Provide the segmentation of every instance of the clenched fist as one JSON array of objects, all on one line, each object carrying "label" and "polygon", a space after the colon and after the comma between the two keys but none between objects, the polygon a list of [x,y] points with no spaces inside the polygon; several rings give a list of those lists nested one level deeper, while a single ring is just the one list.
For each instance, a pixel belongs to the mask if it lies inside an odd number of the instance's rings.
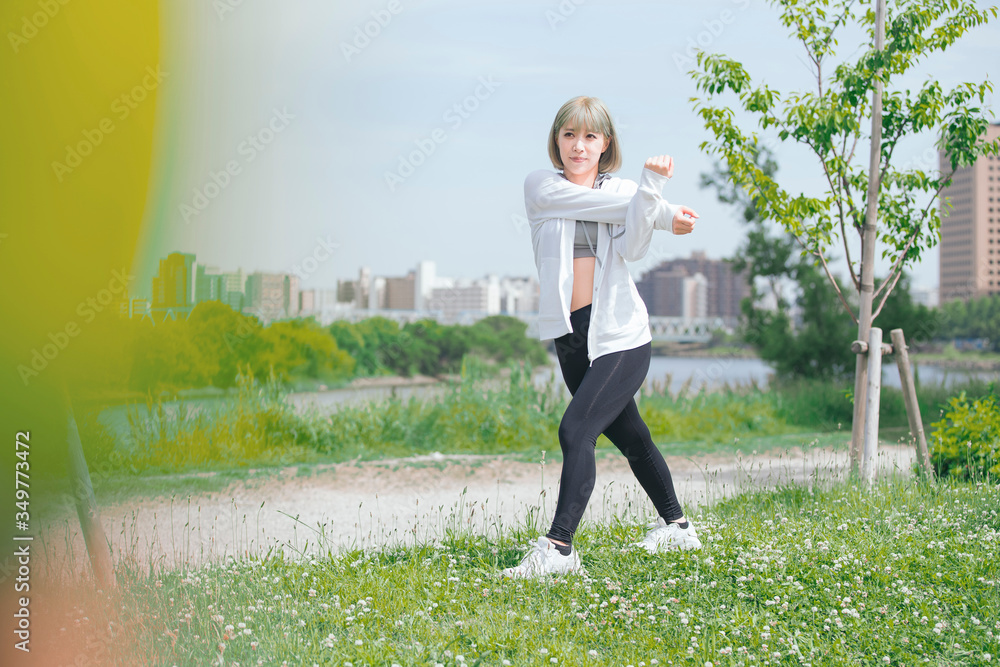
[{"label": "clenched fist", "polygon": [[659,156],[651,157],[647,159],[644,166],[654,172],[669,178],[672,177],[673,171],[673,160],[671,156],[667,155],[661,155]]},{"label": "clenched fist", "polygon": [[672,230],[675,235],[687,234],[692,232],[695,224],[695,220],[699,217],[695,211],[685,206],[681,206],[672,220]]}]

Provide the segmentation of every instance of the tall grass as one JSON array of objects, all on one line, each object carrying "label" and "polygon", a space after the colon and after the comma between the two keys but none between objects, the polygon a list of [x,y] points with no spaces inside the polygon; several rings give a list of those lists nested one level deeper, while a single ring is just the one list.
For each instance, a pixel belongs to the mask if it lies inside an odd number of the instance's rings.
[{"label": "tall grass", "polygon": [[[496,368],[467,357],[458,379],[441,395],[424,399],[392,397],[325,410],[313,405],[295,408],[288,400],[288,390],[273,377],[260,381],[249,374],[238,376],[236,397],[215,402],[167,403],[149,396],[144,405],[129,405],[125,433],[115,432],[87,414],[80,421],[87,460],[101,470],[133,473],[170,472],[305,462],[399,457],[432,452],[490,454],[546,451],[559,455],[558,427],[569,398],[561,378],[554,372],[546,385],[535,387],[532,366],[509,361],[507,379],[498,378]],[[657,444],[698,448],[731,447],[736,440],[807,432],[833,432],[849,429],[853,412],[849,389],[821,381],[778,384],[765,391],[756,386],[726,387],[718,391],[693,390],[688,385],[675,395],[656,383],[642,390],[640,412]],[[921,386],[918,395],[925,425],[938,418],[947,398],[963,389]],[[883,388],[880,424],[885,428],[906,427],[907,419],[899,390]],[[986,395],[987,383],[973,383],[963,388],[970,397]],[[597,446],[611,446],[602,435]]]}]

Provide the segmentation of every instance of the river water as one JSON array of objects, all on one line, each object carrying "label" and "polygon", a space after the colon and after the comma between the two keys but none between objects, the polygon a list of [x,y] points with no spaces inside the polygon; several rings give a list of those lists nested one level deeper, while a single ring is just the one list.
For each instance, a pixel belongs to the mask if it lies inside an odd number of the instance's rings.
[{"label": "river water", "polygon": [[[745,386],[754,383],[765,389],[773,369],[767,363],[755,358],[700,358],[661,356],[652,356],[647,377],[647,386],[662,387],[668,383],[671,392],[676,393],[687,383],[690,390],[702,388],[717,389],[727,384],[731,386]],[[321,407],[387,398],[393,394],[405,401],[412,396],[427,398],[446,393],[446,385],[429,385],[355,388],[291,394],[289,400],[298,407],[311,404]],[[996,372],[945,369],[930,364],[915,366],[921,384],[944,384],[948,386],[964,383],[971,379],[1000,380],[1000,373]],[[534,376],[535,385],[541,387],[554,379],[568,397],[555,357],[550,357],[553,366],[536,370]],[[883,386],[900,388],[898,369],[894,362],[883,366]]]},{"label": "river water", "polygon": [[[688,383],[688,390],[695,391],[704,386],[711,390],[725,386],[746,386],[753,383],[765,390],[772,370],[765,362],[754,358],[700,358],[661,356],[652,356],[647,377],[647,387],[661,390],[668,382],[671,393],[677,393]],[[421,385],[405,386],[358,387],[294,393],[287,397],[288,402],[301,411],[313,407],[325,411],[347,404],[359,404],[386,399],[393,395],[406,402],[412,397],[422,400],[445,395],[449,390],[448,383],[430,383]],[[1000,381],[1000,373],[995,372],[946,369],[930,364],[920,364],[917,371],[920,384],[960,385],[972,379]],[[183,399],[176,401],[165,401],[163,405],[168,414],[174,414],[182,404],[194,413],[231,399],[230,394],[216,397]],[[125,435],[129,430],[127,405],[116,405],[103,409],[99,418],[105,425]],[[551,381],[568,400],[569,396],[555,358],[551,356],[552,365],[535,371],[533,377],[535,383],[540,389]],[[900,384],[897,368],[893,362],[883,367],[883,386],[899,388]],[[499,388],[505,381],[497,378],[490,383]],[[141,412],[145,411],[145,405],[140,404],[133,407]]]}]

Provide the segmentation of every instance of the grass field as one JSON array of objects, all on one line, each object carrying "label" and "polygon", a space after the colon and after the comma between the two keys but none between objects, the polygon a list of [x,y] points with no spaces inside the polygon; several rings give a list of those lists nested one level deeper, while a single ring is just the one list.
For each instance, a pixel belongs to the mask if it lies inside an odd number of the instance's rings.
[{"label": "grass field", "polygon": [[[532,380],[532,369],[514,364],[509,377],[499,384],[475,371],[466,373],[443,394],[425,400],[392,398],[325,409],[296,410],[288,401],[288,389],[276,383],[243,378],[235,395],[201,402],[173,404],[152,399],[117,412],[118,424],[110,424],[91,413],[79,414],[81,438],[92,474],[115,477],[217,471],[298,464],[405,457],[436,452],[447,454],[534,455],[541,449],[554,456],[559,450],[557,431],[567,403],[561,378],[553,377],[547,386],[537,387]],[[706,453],[734,450],[753,442],[765,443],[780,437],[805,441],[834,438],[850,429],[852,406],[849,390],[829,382],[802,382],[763,390],[757,387],[728,387],[712,393],[688,388],[675,395],[659,387],[645,388],[638,406],[655,442],[661,447]],[[964,390],[975,398],[988,390],[981,381],[961,388],[921,387],[918,393],[925,425],[940,417],[940,408],[948,398]],[[891,437],[908,423],[900,391],[883,388],[880,412],[881,428]],[[603,435],[597,446],[612,446]]]},{"label": "grass field", "polygon": [[[119,590],[110,596],[89,594],[86,587],[67,587],[60,592],[87,622],[67,620],[63,641],[89,647],[80,653],[88,660],[99,650],[108,664],[131,664],[123,656],[135,656],[144,664],[185,665],[687,665],[990,665],[1000,658],[1000,566],[1000,488],[994,483],[944,483],[929,485],[897,478],[866,492],[848,484],[747,493],[716,503],[692,517],[706,546],[701,551],[653,556],[623,548],[646,530],[629,515],[583,524],[576,540],[587,574],[540,581],[499,580],[497,570],[518,562],[527,542],[544,532],[535,515],[512,527],[495,525],[477,534],[462,529],[461,519],[432,543],[294,560],[273,554],[185,571],[165,572],[118,564]],[[113,640],[94,642],[93,628],[115,627]]]}]

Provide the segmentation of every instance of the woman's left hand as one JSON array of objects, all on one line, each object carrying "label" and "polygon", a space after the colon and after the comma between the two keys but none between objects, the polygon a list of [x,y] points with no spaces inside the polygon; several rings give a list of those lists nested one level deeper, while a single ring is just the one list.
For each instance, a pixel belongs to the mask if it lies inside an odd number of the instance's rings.
[{"label": "woman's left hand", "polygon": [[691,233],[694,228],[695,221],[699,216],[695,211],[685,206],[681,206],[674,217],[672,223],[672,230],[675,235],[679,235]]}]

